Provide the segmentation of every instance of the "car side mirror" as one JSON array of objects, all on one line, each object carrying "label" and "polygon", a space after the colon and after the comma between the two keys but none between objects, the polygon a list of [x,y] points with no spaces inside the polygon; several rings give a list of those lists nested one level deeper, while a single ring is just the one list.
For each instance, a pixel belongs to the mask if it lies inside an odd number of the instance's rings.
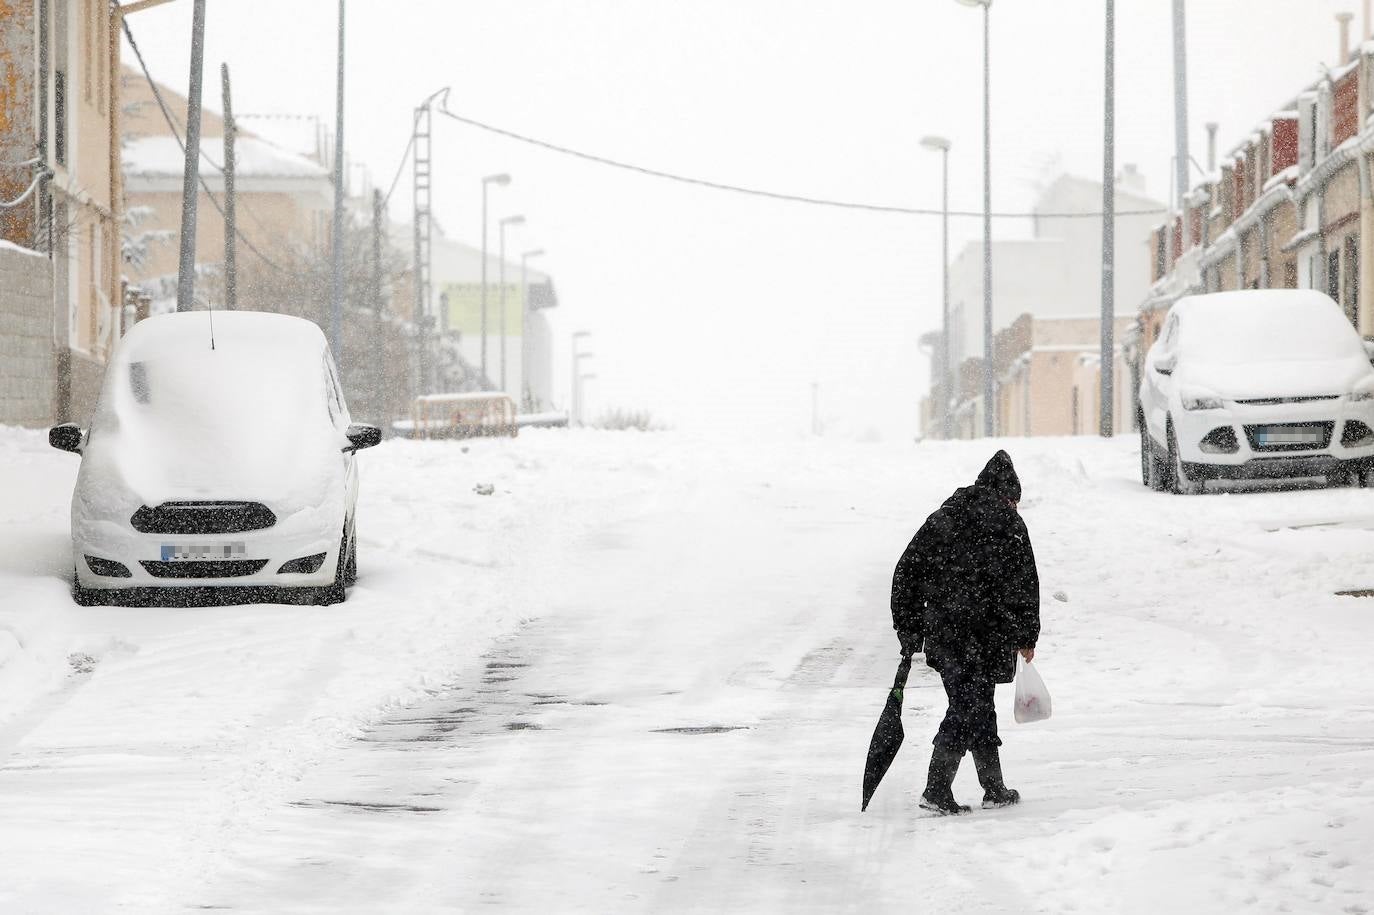
[{"label": "car side mirror", "polygon": [[49,428],[49,443],[51,447],[80,455],[83,435],[83,430],[74,423],[65,423]]},{"label": "car side mirror", "polygon": [[1157,358],[1154,363],[1154,370],[1160,374],[1167,376],[1172,375],[1177,363],[1177,357],[1174,353]]},{"label": "car side mirror", "polygon": [[353,452],[378,445],[382,438],[382,430],[377,426],[366,424],[351,424],[348,429],[347,435],[350,445],[342,450],[346,453]]}]

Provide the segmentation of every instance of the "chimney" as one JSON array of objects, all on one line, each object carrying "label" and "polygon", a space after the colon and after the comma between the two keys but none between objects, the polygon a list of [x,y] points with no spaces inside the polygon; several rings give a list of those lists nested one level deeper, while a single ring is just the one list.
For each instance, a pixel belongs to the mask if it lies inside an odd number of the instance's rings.
[{"label": "chimney", "polygon": [[1216,143],[1219,126],[1218,122],[1207,122],[1206,127],[1208,134],[1208,170],[1209,174],[1215,173],[1217,165],[1216,159],[1217,155]]},{"label": "chimney", "polygon": [[1350,60],[1350,25],[1354,15],[1348,11],[1335,14],[1340,28],[1340,45],[1337,66],[1344,66]]}]

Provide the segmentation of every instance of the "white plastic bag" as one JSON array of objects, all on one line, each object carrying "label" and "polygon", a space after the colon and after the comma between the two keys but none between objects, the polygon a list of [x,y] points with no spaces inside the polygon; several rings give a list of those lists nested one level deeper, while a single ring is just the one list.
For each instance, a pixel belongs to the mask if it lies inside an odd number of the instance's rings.
[{"label": "white plastic bag", "polygon": [[1019,670],[1015,681],[1014,716],[1017,723],[1028,723],[1047,719],[1051,717],[1052,708],[1050,695],[1042,679],[1031,663],[1026,662],[1018,657]]}]

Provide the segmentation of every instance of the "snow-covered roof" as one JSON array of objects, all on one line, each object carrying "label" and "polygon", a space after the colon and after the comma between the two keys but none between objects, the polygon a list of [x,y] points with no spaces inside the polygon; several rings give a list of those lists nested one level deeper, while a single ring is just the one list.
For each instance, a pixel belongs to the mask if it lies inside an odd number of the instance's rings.
[{"label": "snow-covered roof", "polygon": [[[239,136],[235,144],[235,177],[274,178],[331,178],[327,169],[309,158],[287,151],[259,138]],[[125,145],[122,153],[124,174],[133,176],[152,177],[180,177],[183,173],[186,156],[176,138],[168,136],[149,136],[135,139]],[[217,174],[221,172],[223,141],[221,137],[203,137],[201,141],[201,167]]]},{"label": "snow-covered roof", "polygon": [[30,249],[2,239],[0,239],[0,250],[7,251],[12,251],[21,254],[41,258],[47,258],[44,253]]},{"label": "snow-covered roof", "polygon": [[217,348],[223,350],[238,347],[277,354],[304,353],[314,356],[325,349],[325,339],[319,327],[311,321],[292,316],[266,312],[240,311],[191,311],[162,316],[138,322],[121,341],[116,360],[121,364],[154,358],[161,354],[199,348],[207,344],[213,327]]}]

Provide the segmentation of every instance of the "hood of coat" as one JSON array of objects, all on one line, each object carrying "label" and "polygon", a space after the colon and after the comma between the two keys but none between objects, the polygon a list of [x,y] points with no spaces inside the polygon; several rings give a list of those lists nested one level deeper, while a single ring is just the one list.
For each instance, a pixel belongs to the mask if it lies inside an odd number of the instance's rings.
[{"label": "hood of coat", "polygon": [[991,490],[1008,502],[1019,502],[1021,497],[1021,484],[1009,454],[1004,450],[998,450],[980,473],[974,485]]}]

